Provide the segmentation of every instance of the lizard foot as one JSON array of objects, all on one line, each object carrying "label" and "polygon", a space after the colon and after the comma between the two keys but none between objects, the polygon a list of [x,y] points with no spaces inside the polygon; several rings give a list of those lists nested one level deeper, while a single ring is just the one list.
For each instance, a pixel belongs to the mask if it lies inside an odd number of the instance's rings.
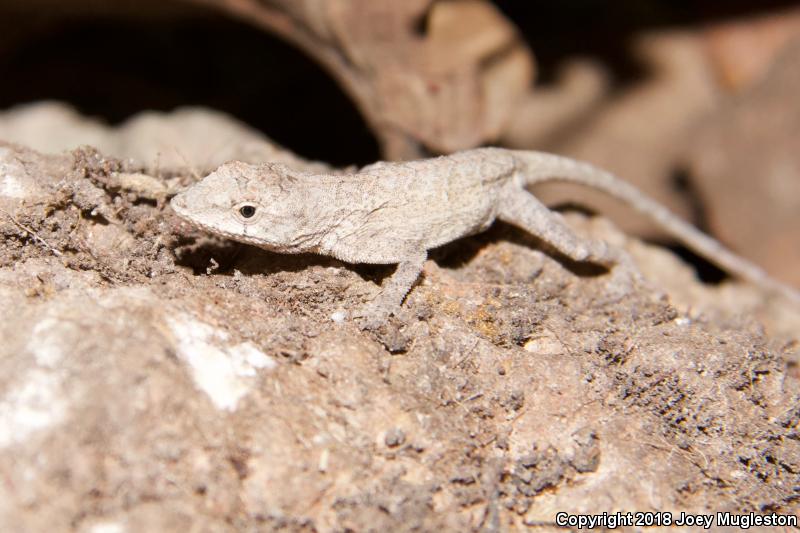
[{"label": "lizard foot", "polygon": [[379,342],[391,353],[402,353],[407,351],[412,344],[412,340],[405,331],[403,325],[396,320],[391,320],[391,313],[378,306],[368,304],[358,312],[354,316],[361,330],[370,332],[375,338]]},{"label": "lizard foot", "polygon": [[361,330],[376,331],[382,326],[388,323],[391,313],[384,308],[372,302],[365,305],[353,314],[353,318],[356,320]]}]

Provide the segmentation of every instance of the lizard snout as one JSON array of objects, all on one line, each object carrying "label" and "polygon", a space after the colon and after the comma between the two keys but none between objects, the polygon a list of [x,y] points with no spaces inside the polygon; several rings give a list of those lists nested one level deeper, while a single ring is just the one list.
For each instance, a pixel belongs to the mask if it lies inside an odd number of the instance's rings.
[{"label": "lizard snout", "polygon": [[186,197],[185,193],[180,193],[170,200],[170,205],[175,212],[180,215],[186,214],[187,208],[186,201]]}]

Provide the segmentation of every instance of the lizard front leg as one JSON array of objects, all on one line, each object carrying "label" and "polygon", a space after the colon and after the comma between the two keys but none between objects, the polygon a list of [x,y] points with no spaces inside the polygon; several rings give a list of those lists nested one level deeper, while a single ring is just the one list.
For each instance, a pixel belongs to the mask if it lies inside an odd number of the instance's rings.
[{"label": "lizard front leg", "polygon": [[423,248],[410,252],[407,258],[399,263],[394,273],[382,284],[380,292],[373,300],[364,306],[356,316],[363,319],[363,328],[371,329],[383,323],[394,312],[399,309],[405,297],[418,278],[422,270],[424,262],[427,257],[427,251]]}]

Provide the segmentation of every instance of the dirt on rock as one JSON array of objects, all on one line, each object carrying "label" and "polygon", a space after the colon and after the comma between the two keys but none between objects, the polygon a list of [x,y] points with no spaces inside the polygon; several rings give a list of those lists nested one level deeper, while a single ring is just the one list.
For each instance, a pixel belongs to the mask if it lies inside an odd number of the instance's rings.
[{"label": "dirt on rock", "polygon": [[315,256],[282,256],[212,238],[180,221],[168,208],[167,197],[195,179],[190,168],[162,171],[85,148],[50,156],[14,144],[0,145],[0,447],[0,528],[4,531],[307,531],[556,530],[555,512],[583,513],[652,511],[797,513],[800,464],[799,308],[734,282],[705,287],[673,254],[626,237],[604,218],[567,214],[576,230],[627,248],[641,268],[646,282],[574,265],[541,251],[538,243],[504,224],[436,251],[399,315],[377,333],[363,332],[346,316],[372,294],[392,267],[354,266]]}]

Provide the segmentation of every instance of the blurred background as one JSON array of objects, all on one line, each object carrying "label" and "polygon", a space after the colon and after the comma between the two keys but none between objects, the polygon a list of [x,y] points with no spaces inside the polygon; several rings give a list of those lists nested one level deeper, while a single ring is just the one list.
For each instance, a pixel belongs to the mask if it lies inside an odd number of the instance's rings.
[{"label": "blurred background", "polygon": [[[485,145],[552,151],[589,161],[614,172],[784,280],[800,287],[800,4],[796,2],[690,1],[647,0],[547,2],[460,0],[183,0],[179,1],[1,0],[0,11],[0,137],[46,151],[71,148],[97,138],[85,136],[87,123],[120,126],[145,111],[169,112],[191,105],[218,111],[302,157],[341,166],[369,163],[377,159],[409,159]],[[553,204],[586,204],[612,218],[625,229],[656,241],[667,237],[616,204],[583,191],[552,188],[539,193]],[[708,281],[720,280],[724,275],[707,263],[676,247]],[[44,101],[59,101],[70,107],[41,105]]]}]

